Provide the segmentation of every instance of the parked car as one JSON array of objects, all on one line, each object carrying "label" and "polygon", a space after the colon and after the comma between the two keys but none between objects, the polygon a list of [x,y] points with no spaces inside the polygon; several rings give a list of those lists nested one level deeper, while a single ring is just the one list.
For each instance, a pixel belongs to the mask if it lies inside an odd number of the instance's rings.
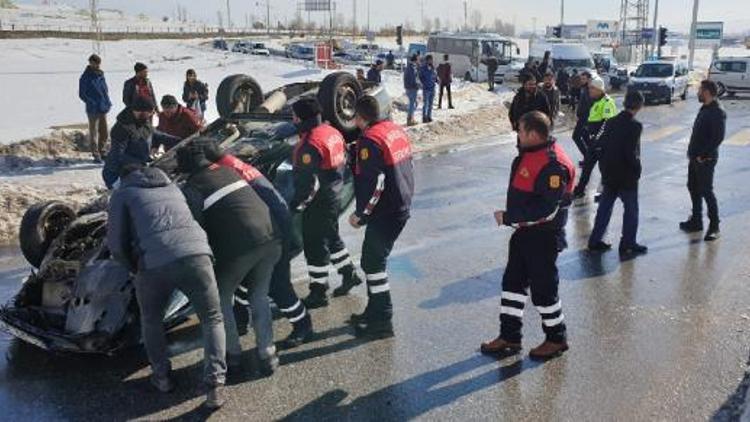
[{"label": "parked car", "polygon": [[264,43],[253,43],[250,48],[249,52],[253,55],[257,55],[270,56],[270,51],[266,46]]},{"label": "parked car", "polygon": [[[31,266],[35,268],[10,302],[0,308],[0,326],[17,338],[47,350],[60,352],[111,354],[140,341],[139,317],[131,274],[111,258],[106,242],[107,200],[106,196],[75,213],[71,207],[60,201],[46,201],[31,206],[24,215],[19,236],[22,252]],[[303,96],[316,95],[321,103],[323,118],[339,129],[350,143],[360,134],[354,122],[354,105],[360,96],[369,95],[377,99],[383,111],[381,118],[389,118],[391,101],[385,88],[369,82],[359,83],[351,73],[337,72],[329,75],[320,82],[305,82],[286,85],[265,94],[253,77],[235,74],[224,79],[217,89],[217,108],[221,117],[210,124],[202,135],[212,137],[222,149],[255,166],[269,178],[288,201],[294,196],[291,155],[298,138],[292,119],[291,103]],[[168,328],[180,323],[193,311],[186,298],[179,292],[172,297],[164,317],[164,323]],[[183,181],[176,171],[176,151],[190,144],[195,138],[191,136],[151,164],[163,170],[179,184]],[[342,193],[342,214],[354,200],[351,171],[347,168]],[[292,246],[293,256],[301,251],[301,220],[298,214],[294,222]]]},{"label": "parked car", "polygon": [[718,85],[720,97],[726,94],[731,96],[737,93],[750,92],[750,57],[723,57],[715,60],[709,68],[709,79],[715,81]]},{"label": "parked car", "polygon": [[687,64],[681,61],[658,60],[641,63],[636,71],[631,75],[628,91],[638,91],[642,93],[647,101],[653,101],[655,102],[662,101],[670,105],[674,98],[686,99],[688,90],[688,68]]},{"label": "parked car", "polygon": [[309,45],[300,44],[295,46],[291,51],[289,57],[291,58],[303,60],[309,60],[311,61],[315,59],[314,52],[314,48]]},{"label": "parked car", "polygon": [[241,53],[247,53],[251,47],[251,43],[245,40],[241,40],[236,42],[235,43],[232,49],[232,52]]},{"label": "parked car", "polygon": [[229,50],[226,40],[222,39],[217,39],[213,40],[213,48],[216,49],[225,50]]}]

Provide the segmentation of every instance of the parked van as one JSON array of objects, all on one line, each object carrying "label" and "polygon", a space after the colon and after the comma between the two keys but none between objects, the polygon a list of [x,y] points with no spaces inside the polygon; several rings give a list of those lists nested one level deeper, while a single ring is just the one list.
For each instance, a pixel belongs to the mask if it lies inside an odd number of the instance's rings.
[{"label": "parked van", "polygon": [[575,69],[580,72],[586,70],[595,75],[595,66],[592,55],[587,47],[580,43],[576,43],[554,40],[547,40],[545,41],[536,41],[530,47],[529,56],[529,60],[542,62],[546,52],[549,51],[552,62],[552,66],[555,71],[562,69],[569,71]]},{"label": "parked van", "polygon": [[719,90],[719,97],[726,94],[733,95],[740,92],[750,92],[750,57],[726,57],[724,58],[719,58],[714,61],[709,69],[709,79],[717,83]]},{"label": "parked van", "polygon": [[658,61],[650,61],[642,63],[631,76],[628,91],[638,91],[642,93],[647,101],[663,101],[670,105],[675,95],[684,100],[687,98],[688,86],[688,67],[686,63],[681,61],[677,61],[660,60]]},{"label": "parked van", "polygon": [[514,55],[519,56],[520,52],[516,43],[507,38],[501,37],[497,34],[481,33],[439,33],[429,36],[427,46],[428,54],[432,54],[436,63],[440,62],[444,54],[449,54],[454,77],[462,78],[468,81],[477,82],[487,81],[488,75],[486,65],[481,62],[490,56],[498,58],[499,66],[495,74],[495,82],[502,83],[511,70],[511,65]]}]

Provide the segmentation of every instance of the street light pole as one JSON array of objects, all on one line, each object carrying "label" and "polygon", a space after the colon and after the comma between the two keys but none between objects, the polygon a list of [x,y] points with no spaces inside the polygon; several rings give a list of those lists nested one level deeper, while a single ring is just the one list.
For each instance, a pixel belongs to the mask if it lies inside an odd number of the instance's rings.
[{"label": "street light pole", "polygon": [[561,12],[560,22],[561,30],[562,32],[562,27],[564,24],[564,17],[565,5],[564,7],[565,1],[563,0],[561,0]]},{"label": "street light pole", "polygon": [[689,69],[693,69],[694,58],[695,52],[695,46],[697,27],[698,10],[699,6],[699,0],[694,0],[692,21],[691,25],[689,47]]},{"label": "street light pole", "polygon": [[[659,0],[655,0],[654,18],[653,22],[652,49],[652,53],[651,51],[652,57],[657,51],[658,48],[660,53],[660,46],[657,44],[659,43],[658,36],[658,14]],[[660,54],[657,56],[659,57],[662,55]]]}]

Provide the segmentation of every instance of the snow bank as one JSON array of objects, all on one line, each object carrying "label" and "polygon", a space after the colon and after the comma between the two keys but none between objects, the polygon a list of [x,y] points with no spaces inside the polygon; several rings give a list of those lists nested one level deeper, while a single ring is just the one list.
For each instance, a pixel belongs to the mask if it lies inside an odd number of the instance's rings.
[{"label": "snow bank", "polygon": [[87,133],[79,130],[55,130],[51,134],[8,145],[0,145],[0,174],[20,171],[32,167],[45,167],[66,166],[90,160],[91,155],[88,151],[88,144]]}]

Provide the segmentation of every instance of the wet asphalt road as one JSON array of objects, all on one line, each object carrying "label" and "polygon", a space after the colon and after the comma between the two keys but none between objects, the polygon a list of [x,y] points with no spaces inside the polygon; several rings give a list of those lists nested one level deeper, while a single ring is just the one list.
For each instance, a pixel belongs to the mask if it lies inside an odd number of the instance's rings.
[{"label": "wet asphalt road", "polygon": [[[178,391],[168,395],[154,394],[147,385],[148,368],[142,351],[136,349],[111,358],[91,356],[52,356],[0,333],[0,350],[6,358],[0,362],[0,419],[200,419],[210,416],[216,420],[402,420],[416,418],[439,420],[706,420],[738,386],[744,372],[750,341],[750,237],[747,224],[750,213],[750,113],[729,105],[729,135],[735,144],[723,147],[716,182],[723,220],[723,239],[711,245],[677,231],[677,225],[689,212],[689,200],[685,187],[687,138],[697,107],[694,100],[644,111],[644,178],[641,185],[641,241],[650,247],[649,255],[622,263],[614,252],[597,257],[583,251],[593,222],[594,203],[583,203],[573,208],[567,232],[571,248],[560,256],[561,294],[570,337],[570,352],[543,365],[529,360],[525,353],[543,339],[536,310],[526,307],[524,354],[500,360],[479,355],[478,344],[497,335],[501,275],[505,264],[510,230],[495,227],[491,212],[501,207],[514,148],[511,139],[494,139],[487,145],[419,160],[413,216],[392,257],[390,269],[395,306],[397,338],[367,343],[356,339],[344,321],[364,306],[364,287],[351,297],[333,300],[329,308],[313,312],[319,339],[298,349],[281,353],[282,368],[271,379],[240,379],[228,387],[229,403],[213,416],[201,410],[202,391],[192,385],[201,373],[198,331],[192,324],[171,334]],[[17,250],[0,250],[0,301],[9,299],[28,270]],[[344,228],[346,244],[357,253],[362,234]],[[617,206],[608,238],[616,243],[621,221]],[[290,331],[285,321],[276,321],[278,339]],[[573,143],[563,134],[564,147],[575,156]],[[243,338],[248,349],[253,345],[252,335]]]}]

